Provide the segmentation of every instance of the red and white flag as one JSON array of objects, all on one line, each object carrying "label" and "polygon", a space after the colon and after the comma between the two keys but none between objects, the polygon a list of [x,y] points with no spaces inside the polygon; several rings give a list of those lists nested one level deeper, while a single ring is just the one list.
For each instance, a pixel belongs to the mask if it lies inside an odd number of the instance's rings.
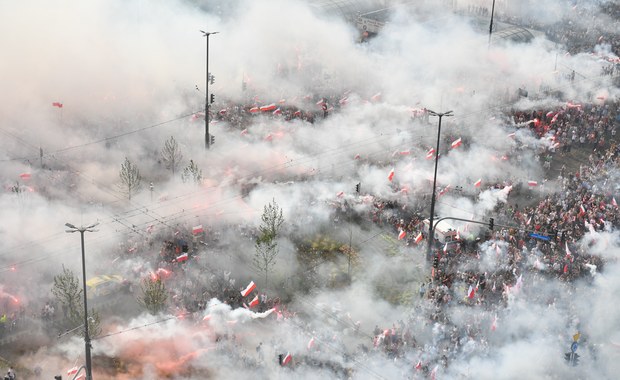
[{"label": "red and white flag", "polygon": [[395,173],[393,168],[392,170],[391,168],[391,170],[388,175],[388,180],[391,182],[393,179]]},{"label": "red and white flag", "polygon": [[372,102],[376,102],[381,100],[381,97],[382,95],[380,91],[379,93],[377,93],[370,98],[370,99]]},{"label": "red and white flag", "polygon": [[183,254],[175,258],[176,262],[183,262],[188,260],[188,253],[183,253]]},{"label": "red and white flag", "polygon": [[249,305],[250,308],[254,307],[259,305],[259,299],[257,294],[250,302]]},{"label": "red and white flag", "polygon": [[514,139],[516,135],[516,133],[514,132],[509,134],[508,133],[507,137],[512,138]]},{"label": "red and white flag", "polygon": [[344,196],[344,191],[341,191],[337,193],[336,196],[340,198]]},{"label": "red and white flag", "polygon": [[418,370],[422,369],[422,362],[419,360],[415,366],[415,369]]},{"label": "red and white flag", "polygon": [[256,285],[252,280],[248,285],[241,293],[242,296],[245,297],[251,293],[256,287]]},{"label": "red and white flag", "polygon": [[401,229],[398,235],[398,240],[401,240],[405,238],[406,237],[406,233],[405,231]]},{"label": "red and white flag", "polygon": [[86,375],[84,374],[82,374],[80,375],[73,380],[86,380]]},{"label": "red and white flag", "polygon": [[616,208],[618,208],[618,205],[615,199],[615,197],[612,197],[612,199],[611,204]]},{"label": "red and white flag", "polygon": [[432,159],[435,153],[435,149],[434,148],[430,148],[427,152],[426,157],[426,159]]},{"label": "red and white flag", "polygon": [[458,139],[452,142],[451,144],[451,148],[453,149],[458,147],[462,145],[462,140],[463,139],[459,138]]},{"label": "red and white flag", "polygon": [[573,259],[572,252],[570,251],[568,246],[568,242],[565,242],[565,246],[566,256],[572,263]]},{"label": "red and white flag", "polygon": [[468,290],[468,294],[467,295],[469,299],[473,299],[475,295],[476,290],[475,289],[472,285],[470,285]]},{"label": "red and white flag", "polygon": [[265,112],[272,111],[276,110],[277,107],[275,103],[273,103],[268,105],[262,106],[260,107],[260,111]]},{"label": "red and white flag", "polygon": [[537,181],[531,180],[528,181],[528,186],[532,186],[530,187],[536,186],[538,185]]},{"label": "red and white flag", "polygon": [[446,253],[448,249],[448,243],[446,242],[443,248],[443,252]]},{"label": "red and white flag", "polygon": [[61,108],[63,107],[63,103],[59,102],[53,102],[52,105],[54,107]]},{"label": "red and white flag", "polygon": [[279,108],[278,108],[273,111],[273,115],[281,115],[282,113],[281,109]]},{"label": "red and white flag", "polygon": [[249,109],[249,112],[252,113],[258,113],[260,111],[259,107],[253,107]]},{"label": "red and white flag", "polygon": [[497,315],[494,315],[490,328],[491,331],[496,331],[497,325]]},{"label": "red and white flag", "polygon": [[474,187],[480,187],[481,185],[481,179],[477,180],[474,184]]},{"label": "red and white flag", "polygon": [[416,236],[415,241],[416,244],[420,243],[423,239],[423,236],[421,232]]},{"label": "red and white flag", "polygon": [[76,366],[75,366],[71,368],[67,371],[67,375],[69,376],[74,375],[78,372],[79,368]]},{"label": "red and white flag", "polygon": [[199,226],[194,226],[192,229],[192,233],[195,235],[202,233],[204,230],[202,225],[197,225]]},{"label": "red and white flag", "polygon": [[313,336],[308,343],[307,346],[308,350],[312,349],[314,347],[315,343],[315,339]]},{"label": "red and white flag", "polygon": [[23,180],[27,180],[31,179],[31,173],[22,173],[18,176]]},{"label": "red and white flag", "polygon": [[282,361],[282,366],[287,365],[292,359],[292,355],[289,353],[288,352]]}]

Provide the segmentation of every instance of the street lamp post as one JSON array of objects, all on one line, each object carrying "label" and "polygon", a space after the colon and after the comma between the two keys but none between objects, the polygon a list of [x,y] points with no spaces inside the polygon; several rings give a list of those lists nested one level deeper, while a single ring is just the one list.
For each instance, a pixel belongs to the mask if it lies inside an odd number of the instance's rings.
[{"label": "street lamp post", "polygon": [[81,238],[82,271],[84,311],[84,336],[85,346],[86,380],[92,380],[91,346],[88,325],[87,289],[86,282],[85,255],[84,232],[97,232],[93,228],[97,226],[100,223],[96,223],[85,227],[77,227],[70,223],[66,223],[65,226],[69,228],[66,232],[69,233],[80,232]]},{"label": "street lamp post", "polygon": [[208,88],[210,79],[209,76],[209,36],[213,34],[217,34],[219,32],[207,32],[200,30],[200,31],[206,39],[206,70],[205,93],[205,144],[206,150],[210,148],[209,122],[209,92]]},{"label": "street lamp post", "polygon": [[489,39],[488,44],[490,48],[491,43],[491,39],[493,27],[494,10],[495,6],[495,0],[493,0],[492,5],[491,16],[490,20],[489,35]]},{"label": "street lamp post", "polygon": [[438,161],[439,155],[439,151],[442,117],[447,116],[445,117],[453,116],[452,111],[448,111],[443,113],[439,113],[429,110],[428,111],[429,115],[434,116],[438,116],[439,118],[436,149],[435,152],[435,159],[434,172],[430,212],[429,223],[428,245],[427,252],[427,259],[431,260],[430,259],[432,251],[432,247],[434,238],[433,233],[433,224],[435,203],[436,199],[435,194],[437,174]]}]

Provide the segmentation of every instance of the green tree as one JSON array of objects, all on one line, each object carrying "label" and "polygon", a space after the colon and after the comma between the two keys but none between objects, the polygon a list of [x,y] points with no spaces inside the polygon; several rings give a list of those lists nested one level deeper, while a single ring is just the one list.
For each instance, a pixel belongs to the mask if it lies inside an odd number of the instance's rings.
[{"label": "green tree", "polygon": [[150,314],[157,314],[165,309],[168,295],[165,285],[160,278],[153,280],[150,278],[145,278],[141,284],[142,295],[138,297],[138,303],[146,309]]},{"label": "green tree", "polygon": [[274,200],[264,207],[263,213],[261,216],[261,224],[259,227],[259,234],[255,243],[255,254],[253,260],[255,267],[264,274],[266,284],[268,282],[269,274],[275,265],[277,256],[279,252],[277,241],[278,234],[284,222],[282,210]]},{"label": "green tree", "polygon": [[169,139],[165,141],[164,146],[161,152],[162,159],[166,168],[172,171],[173,177],[176,171],[176,170],[180,164],[183,157],[182,153],[178,144],[172,135]]},{"label": "green tree", "polygon": [[129,200],[131,200],[132,195],[138,192],[141,188],[142,182],[141,184],[142,178],[140,172],[136,165],[131,163],[128,158],[125,158],[124,164],[121,164],[121,169],[119,173],[120,180],[121,182],[120,186],[122,191],[126,194]]},{"label": "green tree", "polygon": [[183,182],[185,183],[191,181],[192,181],[196,184],[200,184],[202,180],[202,170],[198,168],[198,166],[193,162],[195,161],[191,160],[188,166],[183,169],[182,178]]},{"label": "green tree", "polygon": [[[63,270],[61,274],[54,276],[54,282],[51,291],[58,302],[62,307],[66,326],[71,327],[83,325],[84,319],[84,314],[83,291],[77,276],[70,270],[63,266]],[[90,337],[101,334],[101,321],[99,313],[94,308],[89,311],[88,325]]]}]

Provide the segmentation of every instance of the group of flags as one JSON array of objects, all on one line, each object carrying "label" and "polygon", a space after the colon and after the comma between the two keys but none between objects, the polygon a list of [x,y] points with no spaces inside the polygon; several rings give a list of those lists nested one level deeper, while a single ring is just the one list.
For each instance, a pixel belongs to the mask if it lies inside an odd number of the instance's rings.
[{"label": "group of flags", "polygon": [[[244,298],[251,294],[256,288],[256,285],[252,280],[245,289],[240,292],[242,296]],[[247,308],[251,308],[259,305],[259,300],[258,295],[255,295],[255,296],[250,302],[248,305],[243,304]]]}]

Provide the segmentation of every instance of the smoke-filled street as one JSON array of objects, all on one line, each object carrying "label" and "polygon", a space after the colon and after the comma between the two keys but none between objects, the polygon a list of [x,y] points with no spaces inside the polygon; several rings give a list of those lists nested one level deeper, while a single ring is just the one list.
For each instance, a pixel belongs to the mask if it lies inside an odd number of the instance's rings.
[{"label": "smoke-filled street", "polygon": [[363,0],[301,0],[45,1],[0,2],[0,84],[0,374],[6,379],[398,379],[614,379],[620,370],[619,237],[620,164],[617,129],[620,124],[620,6],[613,0]]}]

